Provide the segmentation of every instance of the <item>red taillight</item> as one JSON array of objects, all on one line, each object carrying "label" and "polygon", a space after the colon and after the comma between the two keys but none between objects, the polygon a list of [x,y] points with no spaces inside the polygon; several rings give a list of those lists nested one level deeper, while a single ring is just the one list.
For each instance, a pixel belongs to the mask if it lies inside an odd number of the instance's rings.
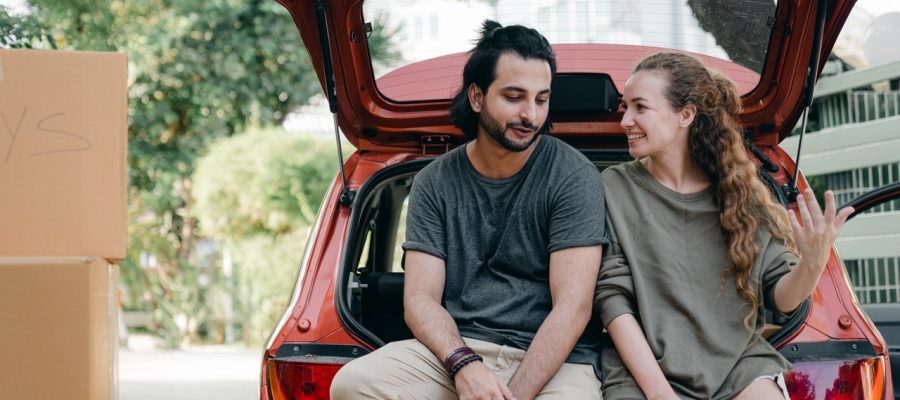
[{"label": "red taillight", "polygon": [[865,400],[884,399],[886,386],[884,361],[881,357],[842,361],[795,362],[793,368],[786,376],[786,382],[792,400]]},{"label": "red taillight", "polygon": [[273,399],[280,400],[330,400],[329,391],[332,380],[343,364],[302,362],[279,360],[269,360],[267,364],[269,383],[272,393]]}]

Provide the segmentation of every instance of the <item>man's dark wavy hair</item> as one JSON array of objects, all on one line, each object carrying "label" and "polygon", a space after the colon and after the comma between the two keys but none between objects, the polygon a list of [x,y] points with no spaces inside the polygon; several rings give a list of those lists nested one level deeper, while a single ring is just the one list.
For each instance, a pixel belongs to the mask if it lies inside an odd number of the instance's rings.
[{"label": "man's dark wavy hair", "polygon": [[[486,94],[489,86],[495,79],[495,71],[497,62],[501,54],[505,52],[513,52],[526,59],[538,59],[546,61],[551,69],[551,80],[556,74],[556,60],[555,55],[547,39],[534,29],[518,25],[504,27],[496,21],[484,20],[481,36],[476,45],[470,52],[470,56],[464,68],[462,86],[454,98],[450,110],[450,118],[456,127],[460,128],[469,140],[476,138],[478,129],[479,114],[473,111],[468,99],[468,89],[471,84],[475,84]],[[546,133],[551,127],[549,118],[539,130],[540,134]]]}]

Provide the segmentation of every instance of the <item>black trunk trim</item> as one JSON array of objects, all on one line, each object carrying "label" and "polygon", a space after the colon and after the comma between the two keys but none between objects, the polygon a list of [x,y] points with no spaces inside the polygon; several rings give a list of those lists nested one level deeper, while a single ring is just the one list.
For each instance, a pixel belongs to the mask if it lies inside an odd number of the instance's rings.
[{"label": "black trunk trim", "polygon": [[787,321],[783,323],[781,328],[773,334],[767,339],[772,346],[777,348],[783,344],[796,330],[800,328],[807,319],[810,309],[810,299],[808,298],[802,302]]},{"label": "black trunk trim", "polygon": [[369,353],[369,351],[361,346],[332,344],[304,343],[284,343],[279,348],[273,361],[306,362],[338,364],[343,364],[351,360]]},{"label": "black trunk trim", "polygon": [[801,343],[792,343],[779,350],[786,359],[791,362],[808,362],[823,361],[846,360],[854,360],[877,357],[873,346],[870,342],[863,340],[858,341],[833,341]]}]

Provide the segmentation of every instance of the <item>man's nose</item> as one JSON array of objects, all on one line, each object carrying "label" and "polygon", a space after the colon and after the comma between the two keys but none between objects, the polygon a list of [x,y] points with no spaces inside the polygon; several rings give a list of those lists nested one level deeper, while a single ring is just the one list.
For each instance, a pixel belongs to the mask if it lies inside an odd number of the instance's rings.
[{"label": "man's nose", "polygon": [[523,121],[533,125],[537,117],[537,109],[538,107],[535,100],[524,101],[520,110],[520,117]]}]

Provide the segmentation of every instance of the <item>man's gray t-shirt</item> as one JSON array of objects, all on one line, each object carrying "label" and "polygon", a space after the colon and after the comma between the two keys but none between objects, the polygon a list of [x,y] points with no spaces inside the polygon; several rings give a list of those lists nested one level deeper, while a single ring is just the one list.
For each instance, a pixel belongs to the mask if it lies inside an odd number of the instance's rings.
[{"label": "man's gray t-shirt", "polygon": [[[586,157],[560,140],[550,136],[542,136],[524,167],[511,178],[489,179],[476,171],[462,146],[435,160],[415,176],[409,199],[406,240],[402,249],[423,252],[445,260],[446,270],[443,304],[458,326],[462,336],[527,350],[538,329],[551,310],[552,304],[549,283],[549,253],[568,248],[608,244],[605,232],[605,209],[603,188],[599,172]],[[596,365],[601,335],[599,325],[592,321],[566,362]]]}]

